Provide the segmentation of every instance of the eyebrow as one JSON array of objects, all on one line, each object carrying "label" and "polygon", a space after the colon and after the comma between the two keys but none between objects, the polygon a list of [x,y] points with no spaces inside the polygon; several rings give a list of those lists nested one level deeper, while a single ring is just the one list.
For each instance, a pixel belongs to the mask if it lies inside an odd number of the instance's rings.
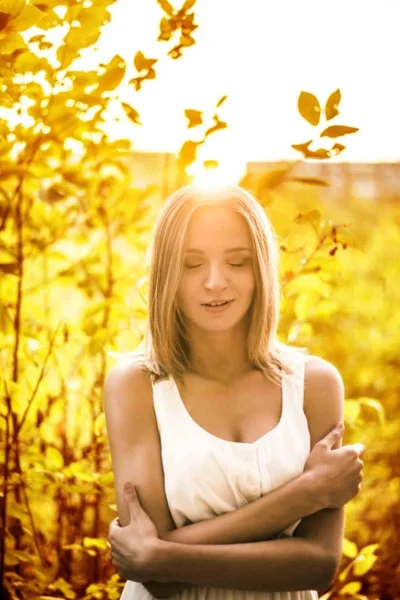
[{"label": "eyebrow", "polygon": [[[251,251],[251,249],[247,247],[241,246],[237,247],[236,247],[228,249],[224,251],[224,254],[232,253],[238,251]],[[190,248],[185,251],[188,253],[193,253],[204,254],[204,252],[200,249],[199,249]]]}]

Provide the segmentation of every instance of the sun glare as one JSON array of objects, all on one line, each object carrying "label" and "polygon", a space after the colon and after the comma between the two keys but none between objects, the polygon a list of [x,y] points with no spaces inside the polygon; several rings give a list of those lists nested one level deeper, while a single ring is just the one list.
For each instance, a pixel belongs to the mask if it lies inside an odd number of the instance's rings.
[{"label": "sun glare", "polygon": [[240,180],[242,173],[237,167],[237,165],[224,164],[224,165],[219,164],[217,167],[210,168],[206,168],[202,162],[195,162],[187,168],[187,174],[193,177],[193,183],[199,184],[204,187],[213,188],[220,185],[236,183]]}]

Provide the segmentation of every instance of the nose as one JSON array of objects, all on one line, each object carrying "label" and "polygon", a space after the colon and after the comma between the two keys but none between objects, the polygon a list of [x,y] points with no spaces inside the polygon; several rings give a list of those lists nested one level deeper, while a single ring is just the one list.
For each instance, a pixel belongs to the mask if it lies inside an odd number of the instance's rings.
[{"label": "nose", "polygon": [[227,286],[227,281],[226,277],[224,273],[224,268],[215,264],[211,264],[207,273],[206,278],[204,284],[205,289],[210,290],[224,290]]}]

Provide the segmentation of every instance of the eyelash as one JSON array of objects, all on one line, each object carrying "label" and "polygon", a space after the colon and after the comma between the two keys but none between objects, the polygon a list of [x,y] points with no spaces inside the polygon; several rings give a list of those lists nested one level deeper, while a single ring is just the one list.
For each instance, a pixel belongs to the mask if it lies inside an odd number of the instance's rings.
[{"label": "eyelash", "polygon": [[[239,268],[245,266],[245,263],[242,263],[238,264],[230,264],[230,266]],[[199,265],[187,266],[188,269],[193,269],[198,267],[202,265],[200,263]]]}]

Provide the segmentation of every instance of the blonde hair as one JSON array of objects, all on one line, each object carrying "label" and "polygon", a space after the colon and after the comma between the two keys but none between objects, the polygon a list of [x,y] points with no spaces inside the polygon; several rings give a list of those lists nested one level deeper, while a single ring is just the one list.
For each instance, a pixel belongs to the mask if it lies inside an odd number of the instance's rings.
[{"label": "blonde hair", "polygon": [[292,373],[291,369],[285,362],[285,350],[304,353],[307,349],[292,347],[277,340],[277,329],[279,317],[280,294],[278,269],[279,255],[279,246],[274,230],[262,207],[252,195],[239,186],[226,185],[210,190],[194,183],[181,188],[171,194],[163,206],[155,225],[147,259],[150,260],[148,294],[148,320],[145,338],[138,350],[130,354],[137,358],[137,363],[149,373],[153,382],[169,377],[180,380],[189,364],[188,352],[189,348],[184,326],[176,301],[176,295],[183,269],[185,239],[190,219],[197,208],[205,206],[224,206],[237,211],[246,221],[250,235],[256,286],[251,310],[247,341],[248,360],[254,367],[264,372],[267,378],[281,385],[281,371]]}]

